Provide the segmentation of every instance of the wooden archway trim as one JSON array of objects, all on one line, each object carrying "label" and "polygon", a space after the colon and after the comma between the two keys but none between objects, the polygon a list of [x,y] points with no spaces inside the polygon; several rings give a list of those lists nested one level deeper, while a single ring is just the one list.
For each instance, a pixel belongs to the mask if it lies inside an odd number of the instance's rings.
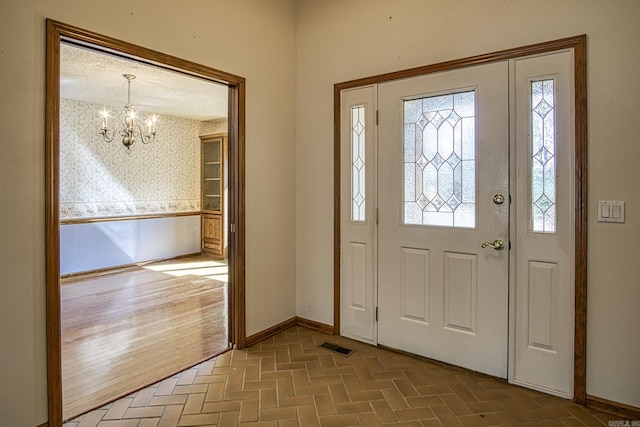
[{"label": "wooden archway trim", "polygon": [[246,339],[245,314],[245,117],[245,78],[136,45],[52,20],[46,19],[46,92],[45,115],[45,192],[46,314],[48,427],[61,427],[63,423],[60,291],[59,280],[60,269],[59,232],[59,160],[60,147],[59,124],[60,100],[60,43],[64,41],[93,47],[106,52],[228,85],[229,89],[229,223],[234,225],[234,232],[229,233],[229,273],[230,283],[229,296],[230,342],[240,348],[244,348]]}]

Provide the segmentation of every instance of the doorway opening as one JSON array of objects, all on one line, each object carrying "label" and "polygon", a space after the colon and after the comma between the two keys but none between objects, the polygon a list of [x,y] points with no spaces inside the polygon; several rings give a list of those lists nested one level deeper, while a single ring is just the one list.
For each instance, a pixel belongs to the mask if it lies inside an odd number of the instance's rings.
[{"label": "doorway opening", "polygon": [[[242,348],[245,344],[244,307],[244,137],[245,82],[244,78],[54,21],[47,19],[46,159],[46,281],[49,426],[61,426],[64,418],[62,391],[61,286],[61,218],[69,213],[63,205],[60,194],[61,184],[61,49],[68,45],[98,51],[107,56],[137,63],[167,73],[228,90],[228,95],[221,102],[227,115],[225,131],[209,126],[200,135],[224,134],[228,145],[227,178],[224,228],[220,230],[228,258],[193,260],[199,266],[194,269],[228,268],[228,287],[224,287],[222,303],[226,312],[226,346],[232,345]],[[181,211],[173,202],[164,205],[173,212],[165,216],[157,212],[146,212],[142,219],[131,215],[120,215],[107,221],[97,221],[89,226],[103,236],[106,229],[112,231],[121,227],[109,240],[113,243],[127,239],[127,233],[145,235],[144,227],[150,227],[145,236],[163,235],[173,242],[170,248],[164,247],[165,252],[177,256],[193,253],[193,239],[186,238],[195,229],[197,249],[200,253],[201,208],[199,203]],[[91,270],[95,273],[118,264],[118,257],[125,253],[134,265],[143,260],[131,255],[137,251],[116,244],[117,248],[110,255],[114,264],[94,267],[81,266],[79,271]],[[158,267],[152,273],[179,278],[188,268]],[[145,254],[150,259],[174,258],[170,255]],[[130,150],[149,148],[159,142],[159,138],[147,147],[140,143]],[[196,140],[199,166],[201,140]],[[136,204],[125,206],[121,209],[136,211]],[[92,129],[95,123],[90,120],[82,125]],[[96,222],[107,222],[107,227],[101,230]],[[119,208],[102,206],[102,212]],[[120,147],[124,156],[133,155]],[[98,162],[96,166],[105,167],[104,162]],[[190,362],[194,364],[201,362],[201,358]],[[89,206],[88,213],[96,212]],[[158,227],[163,228],[163,233],[158,233]],[[204,266],[203,262],[217,264]],[[161,249],[164,245],[151,245]],[[117,138],[113,144],[120,144]],[[109,256],[97,256],[103,259]]]},{"label": "doorway opening", "polygon": [[[228,86],[104,52],[89,46],[80,46],[64,41],[60,46],[60,245],[63,417],[68,420],[228,349],[229,339],[227,252],[228,146]],[[126,113],[131,113],[132,141],[125,131]],[[173,260],[159,265],[157,261]]]}]

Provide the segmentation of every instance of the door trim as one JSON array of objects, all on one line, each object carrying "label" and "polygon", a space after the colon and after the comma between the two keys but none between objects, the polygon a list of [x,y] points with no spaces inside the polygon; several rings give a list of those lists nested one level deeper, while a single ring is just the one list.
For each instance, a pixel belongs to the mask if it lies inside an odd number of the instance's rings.
[{"label": "door trim", "polygon": [[586,383],[587,267],[587,85],[586,50],[587,36],[583,35],[576,36],[459,59],[338,83],[334,85],[334,317],[334,334],[340,335],[340,274],[341,270],[340,235],[340,181],[340,150],[341,146],[340,129],[340,94],[342,90],[422,75],[545,53],[566,49],[573,49],[574,53],[575,125],[575,288],[574,357],[574,401],[583,405],[587,404]]},{"label": "door trim", "polygon": [[229,233],[229,276],[231,285],[229,291],[229,338],[232,344],[242,349],[246,342],[245,311],[245,117],[245,78],[159,52],[52,20],[46,19],[46,93],[45,116],[45,184],[46,322],[48,425],[52,427],[61,427],[63,420],[60,304],[59,195],[59,167],[60,139],[59,134],[60,90],[60,42],[65,41],[92,46],[125,57],[139,59],[154,65],[196,76],[228,85],[229,89],[229,205],[229,222],[235,224],[235,233]]}]

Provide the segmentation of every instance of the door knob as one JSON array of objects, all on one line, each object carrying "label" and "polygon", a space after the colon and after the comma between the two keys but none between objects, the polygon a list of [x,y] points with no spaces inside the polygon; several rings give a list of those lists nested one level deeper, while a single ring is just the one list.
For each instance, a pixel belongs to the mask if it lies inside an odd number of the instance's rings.
[{"label": "door knob", "polygon": [[497,239],[492,242],[486,242],[482,243],[481,247],[484,248],[490,247],[496,250],[500,250],[504,249],[505,245],[503,241],[504,240]]}]

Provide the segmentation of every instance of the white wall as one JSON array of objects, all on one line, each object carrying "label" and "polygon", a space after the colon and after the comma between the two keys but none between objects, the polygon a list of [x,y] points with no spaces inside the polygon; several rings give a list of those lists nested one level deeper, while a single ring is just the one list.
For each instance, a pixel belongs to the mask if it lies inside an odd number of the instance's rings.
[{"label": "white wall", "polygon": [[0,127],[3,142],[0,157],[0,196],[3,206],[0,222],[0,271],[0,425],[20,427],[38,425],[47,421],[46,379],[45,306],[44,190],[45,18],[50,18],[245,77],[247,81],[246,177],[247,203],[247,334],[253,334],[295,315],[295,168],[295,34],[295,9],[293,0],[194,0],[187,3],[177,2],[106,0],[25,0],[0,2]]},{"label": "white wall", "polygon": [[[640,154],[636,125],[640,109],[640,51],[637,44],[640,39],[640,2],[633,0],[604,1],[600,0],[466,0],[452,1],[430,0],[353,0],[335,1],[299,0],[298,5],[297,36],[297,158],[298,172],[296,181],[297,231],[297,315],[328,324],[333,324],[333,184],[333,84],[344,81],[586,33],[588,37],[589,138],[588,313],[587,394],[640,407],[640,364],[636,361],[640,350],[640,333],[637,311],[640,306],[640,263],[635,259],[640,251],[640,193],[637,188],[637,164]],[[626,223],[621,225],[596,223],[596,200],[625,200],[627,212]]]},{"label": "white wall", "polygon": [[200,224],[200,215],[108,221],[60,225],[60,274],[62,275],[133,264],[140,262],[172,258],[200,252],[201,245]]}]

